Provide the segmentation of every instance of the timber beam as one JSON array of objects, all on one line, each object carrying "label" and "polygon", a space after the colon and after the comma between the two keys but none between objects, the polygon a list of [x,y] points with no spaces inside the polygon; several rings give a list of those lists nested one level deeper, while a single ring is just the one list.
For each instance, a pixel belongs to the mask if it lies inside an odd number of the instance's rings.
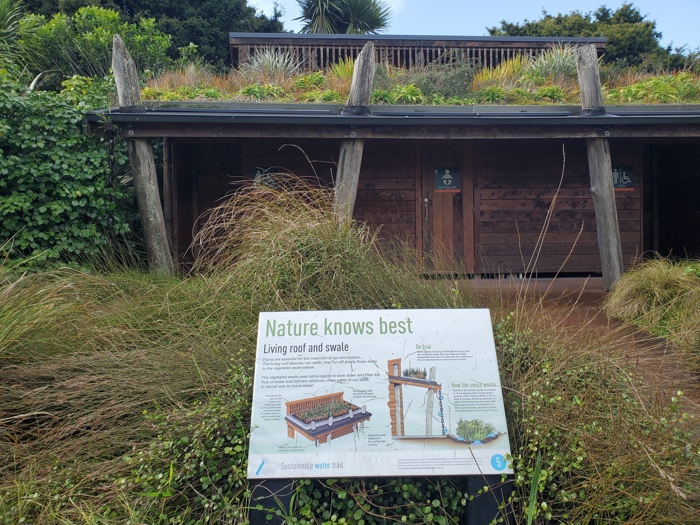
[{"label": "timber beam", "polygon": [[108,135],[114,133],[127,138],[144,138],[161,137],[184,138],[299,138],[354,139],[438,139],[442,140],[495,139],[545,139],[634,138],[700,138],[700,127],[696,124],[641,125],[619,125],[607,127],[596,125],[510,125],[506,126],[486,124],[469,126],[451,125],[428,126],[412,125],[372,125],[352,126],[348,125],[254,124],[144,122],[121,124],[117,122],[98,122],[88,121],[88,132],[97,135]]}]

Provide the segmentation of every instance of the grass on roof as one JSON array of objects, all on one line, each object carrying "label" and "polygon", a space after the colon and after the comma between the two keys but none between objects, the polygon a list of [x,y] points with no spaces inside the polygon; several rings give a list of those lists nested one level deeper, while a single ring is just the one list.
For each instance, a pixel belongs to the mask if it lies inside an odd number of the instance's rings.
[{"label": "grass on roof", "polygon": [[[462,105],[493,104],[533,105],[580,104],[575,55],[571,47],[563,46],[554,48],[534,58],[519,56],[501,63],[496,68],[481,68],[471,63],[451,58],[440,64],[406,70],[385,65],[377,65],[372,98],[372,104]],[[336,64],[328,70],[304,73],[283,53],[269,53],[239,69],[219,74],[200,62],[182,64],[149,80],[141,93],[145,101],[223,101],[321,103],[344,103],[349,93],[353,64],[351,60]],[[696,66],[680,71],[648,70],[602,65],[600,71],[605,104],[679,104],[700,103],[700,67]]]}]

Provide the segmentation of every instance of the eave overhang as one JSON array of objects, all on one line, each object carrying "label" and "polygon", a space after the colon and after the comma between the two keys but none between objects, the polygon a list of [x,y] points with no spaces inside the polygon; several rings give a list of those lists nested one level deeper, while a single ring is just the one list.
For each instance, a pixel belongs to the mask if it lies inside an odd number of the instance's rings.
[{"label": "eave overhang", "polygon": [[339,105],[232,103],[157,103],[137,108],[119,108],[90,112],[86,118],[89,132],[97,134],[114,133],[130,137],[278,137],[301,138],[390,138],[413,139],[521,138],[659,137],[700,137],[700,105],[658,106],[610,106],[604,115],[584,116],[578,106],[478,106],[456,107],[434,106],[370,106],[365,115],[343,115]]}]

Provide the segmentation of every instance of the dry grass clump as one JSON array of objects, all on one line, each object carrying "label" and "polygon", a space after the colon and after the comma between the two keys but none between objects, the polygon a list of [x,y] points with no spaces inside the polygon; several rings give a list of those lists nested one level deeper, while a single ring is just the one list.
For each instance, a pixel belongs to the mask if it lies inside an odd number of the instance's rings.
[{"label": "dry grass clump", "polygon": [[163,72],[148,81],[147,86],[154,89],[163,90],[176,90],[182,86],[193,87],[201,87],[205,86],[224,90],[226,87],[225,77],[216,73],[209,68],[195,62],[192,62]]},{"label": "dry grass clump", "polygon": [[639,83],[654,76],[656,74],[646,70],[635,68],[622,68],[611,65],[601,65],[600,70],[600,79],[605,89],[614,89]]},{"label": "dry grass clump", "polygon": [[65,291],[61,284],[52,279],[39,275],[16,274],[0,267],[0,361],[17,357],[15,350],[20,343],[25,339],[48,323],[54,322],[56,317],[60,315],[63,304],[62,295]]},{"label": "dry grass clump", "polygon": [[694,261],[675,261],[660,258],[646,261],[625,274],[611,292],[605,304],[605,311],[610,315],[649,330],[656,335],[667,337],[679,346],[685,364],[695,371],[700,373],[700,279],[697,274],[699,264]]},{"label": "dry grass clump", "polygon": [[[628,355],[633,344],[632,336],[622,330],[600,328],[591,320],[578,319],[574,308],[548,305],[525,295],[519,296],[516,306],[498,300],[494,315],[496,338],[514,465],[516,472],[516,509],[524,523],[532,486],[536,486],[536,523],[696,523],[700,486],[700,442],[697,423],[689,413],[679,391],[659,378],[642,377],[644,370],[634,370]],[[541,458],[541,475],[533,476],[538,454]]]},{"label": "dry grass clump", "polygon": [[[11,347],[14,359],[0,364],[0,510],[13,524],[23,518],[38,523],[55,523],[60,515],[71,523],[79,515],[78,504],[89,504],[101,508],[116,504],[120,497],[114,481],[130,471],[123,459],[123,455],[149,446],[155,431],[143,418],[143,411],[164,410],[201,398],[224,385],[229,357],[240,348],[247,348],[251,363],[256,317],[247,310],[230,309],[231,302],[219,285],[205,279],[158,279],[142,272],[124,270],[107,274],[93,274],[68,269],[35,276],[49,285],[41,289],[54,302],[56,315],[45,315],[42,324]],[[42,294],[29,288],[27,299],[42,305]],[[27,306],[17,303],[7,306],[21,313]],[[4,341],[0,352],[7,353]]]},{"label": "dry grass clump", "polygon": [[422,280],[415,266],[415,253],[412,247],[394,244],[391,257],[381,251],[376,234],[363,225],[337,223],[332,212],[332,190],[314,185],[285,174],[274,174],[274,187],[254,182],[243,188],[215,210],[194,241],[195,249],[200,253],[192,271],[206,275],[216,275],[238,287],[238,292],[253,302],[258,310],[277,310],[387,308],[400,303],[404,307],[444,307],[455,306],[448,284],[436,285]]}]

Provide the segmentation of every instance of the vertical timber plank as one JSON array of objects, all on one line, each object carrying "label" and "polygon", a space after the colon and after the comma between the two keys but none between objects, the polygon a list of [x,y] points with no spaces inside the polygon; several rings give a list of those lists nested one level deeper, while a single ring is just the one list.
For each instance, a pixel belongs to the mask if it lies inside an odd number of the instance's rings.
[{"label": "vertical timber plank", "polygon": [[[191,182],[190,190],[192,197],[192,206],[191,210],[192,218],[192,238],[194,239],[197,235],[200,229],[199,224],[200,207],[199,202],[199,178],[198,174],[199,170],[199,144],[197,144],[192,148],[191,166],[190,164]],[[196,258],[198,254],[197,247],[193,245],[193,254]]]},{"label": "vertical timber plank", "polygon": [[441,249],[443,261],[443,269],[447,271],[452,269],[454,265],[454,253],[453,249],[454,243],[454,194],[450,193],[440,193],[441,200],[442,229],[441,242],[442,246]]},{"label": "vertical timber plank", "polygon": [[644,181],[646,176],[645,169],[647,165],[644,161],[644,147],[640,142],[637,146],[638,163],[640,174],[639,178],[640,206],[640,225],[639,252],[637,255],[638,258],[645,250],[645,197],[644,199],[645,191]]},{"label": "vertical timber plank", "polygon": [[475,256],[474,249],[474,164],[474,145],[470,142],[465,144],[462,149],[462,191],[463,213],[463,236],[464,252],[463,256],[464,266],[464,271],[468,274],[474,274],[474,260]]},{"label": "vertical timber plank", "polygon": [[172,165],[172,140],[167,137],[163,139],[163,209],[166,233],[171,255],[173,254],[174,241],[173,236],[173,188]]},{"label": "vertical timber plank", "polygon": [[[174,272],[174,265],[169,245],[159,192],[152,145],[149,138],[128,139],[128,149],[130,162],[132,169],[133,183],[144,236],[144,241],[149,265],[154,271],[169,275]],[[136,66],[119,34],[114,34],[112,64],[120,107],[143,109]]]},{"label": "vertical timber plank", "polygon": [[483,268],[482,259],[480,255],[480,203],[479,192],[482,182],[479,177],[479,162],[483,162],[483,156],[480,157],[478,153],[479,149],[472,146],[472,165],[473,187],[474,186],[472,207],[474,220],[473,237],[473,251],[474,257],[473,262],[475,275],[483,272]]},{"label": "vertical timber plank", "polygon": [[422,164],[422,145],[418,140],[414,140],[414,166],[415,188],[415,200],[416,216],[415,220],[417,263],[419,268],[421,267],[423,255],[423,224],[425,220],[424,214],[423,199]]}]

